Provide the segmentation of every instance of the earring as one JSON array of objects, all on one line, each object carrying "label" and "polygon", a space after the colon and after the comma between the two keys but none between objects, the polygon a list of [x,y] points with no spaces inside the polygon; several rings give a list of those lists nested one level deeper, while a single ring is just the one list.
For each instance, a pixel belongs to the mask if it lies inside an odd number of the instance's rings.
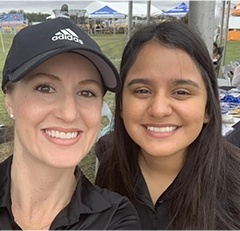
[{"label": "earring", "polygon": [[10,113],[10,118],[13,119],[14,119],[14,114],[12,113]]}]

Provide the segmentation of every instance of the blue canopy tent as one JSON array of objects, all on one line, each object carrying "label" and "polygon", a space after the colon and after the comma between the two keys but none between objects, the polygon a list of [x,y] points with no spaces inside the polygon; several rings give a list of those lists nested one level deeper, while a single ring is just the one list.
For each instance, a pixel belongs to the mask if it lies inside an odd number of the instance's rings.
[{"label": "blue canopy tent", "polygon": [[106,5],[107,6],[105,6],[100,9],[96,11],[91,13],[88,17],[90,18],[99,19],[110,19],[111,17],[111,19],[115,18],[113,19],[125,18],[125,14],[120,13],[114,10]]},{"label": "blue canopy tent", "polygon": [[[114,10],[108,6],[107,5],[103,7],[98,10],[93,12],[90,14],[89,14],[88,18],[91,19],[112,19],[114,23],[115,19],[122,19],[126,17],[126,15],[118,12],[119,11]],[[114,36],[115,34],[115,26],[114,28]]]},{"label": "blue canopy tent", "polygon": [[177,17],[182,17],[186,15],[188,13],[189,9],[188,5],[186,3],[182,2],[181,4],[175,7],[174,8],[164,12],[163,15]]}]

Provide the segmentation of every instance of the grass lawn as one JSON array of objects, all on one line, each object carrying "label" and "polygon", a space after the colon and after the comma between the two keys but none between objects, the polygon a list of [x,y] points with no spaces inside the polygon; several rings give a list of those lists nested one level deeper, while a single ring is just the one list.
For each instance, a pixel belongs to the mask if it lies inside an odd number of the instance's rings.
[{"label": "grass lawn", "polygon": [[226,57],[225,64],[229,64],[231,60],[232,61],[236,60],[240,61],[240,41],[228,41],[227,44]]},{"label": "grass lawn", "polygon": [[[121,59],[121,55],[124,47],[127,41],[127,35],[122,34],[110,35],[106,35],[103,34],[99,35],[92,35],[93,39],[97,41],[103,51],[112,61],[116,66],[119,69]],[[227,46],[226,57],[225,64],[229,64],[231,60],[240,60],[240,41],[228,41]],[[90,153],[83,161],[81,165],[83,172],[87,175],[90,180],[93,180],[94,176],[95,161],[94,148]],[[9,34],[3,34],[1,43],[0,52],[0,70],[2,74],[2,68],[8,51],[12,41],[13,35]],[[4,105],[4,96],[1,90],[0,97],[0,124],[9,124],[10,121],[6,113]],[[0,145],[0,161],[5,158],[7,154],[12,152],[11,142],[6,144]],[[105,100],[109,105],[112,111],[114,110],[114,94],[108,92],[105,96]]]}]

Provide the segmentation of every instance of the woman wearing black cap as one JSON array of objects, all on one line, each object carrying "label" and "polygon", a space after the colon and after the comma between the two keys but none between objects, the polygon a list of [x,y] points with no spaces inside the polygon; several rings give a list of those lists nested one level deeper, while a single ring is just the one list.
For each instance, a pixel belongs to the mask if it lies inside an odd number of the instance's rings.
[{"label": "woman wearing black cap", "polygon": [[2,88],[5,94],[5,103],[8,114],[15,121],[14,132],[14,154],[0,165],[0,229],[9,230],[21,229],[26,230],[61,230],[124,229],[140,229],[139,222],[135,210],[126,197],[122,197],[118,194],[93,186],[82,173],[77,166],[90,150],[96,139],[100,127],[103,96],[106,90],[118,91],[121,86],[115,67],[102,53],[97,44],[68,19],[62,17],[36,25],[28,27],[19,32],[15,37],[4,66]]}]

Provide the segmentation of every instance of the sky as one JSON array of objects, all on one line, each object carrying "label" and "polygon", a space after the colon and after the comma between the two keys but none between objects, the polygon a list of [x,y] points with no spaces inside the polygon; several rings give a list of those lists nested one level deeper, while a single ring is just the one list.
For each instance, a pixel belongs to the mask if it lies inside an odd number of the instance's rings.
[{"label": "sky", "polygon": [[[0,13],[4,13],[3,12],[7,13],[11,10],[23,10],[30,13],[32,12],[37,13],[39,12],[44,13],[52,14],[52,10],[55,9],[60,9],[63,4],[67,4],[70,10],[71,9],[84,9],[91,1],[86,1],[78,0],[72,1],[74,0],[67,0],[63,1],[55,0],[46,1],[42,0],[35,1],[29,0],[22,1],[0,0]],[[151,0],[152,5],[153,5],[160,9],[161,10],[167,10],[172,8],[176,6],[182,2],[183,1],[188,4],[189,2],[188,0],[184,0],[180,1],[176,0],[171,1]],[[133,0],[133,2],[144,2],[146,3],[148,1],[140,0]],[[240,0],[232,0],[234,1],[230,1],[235,4],[240,3]],[[109,0],[105,0],[105,2],[109,1]]]},{"label": "sky", "polygon": [[[83,9],[92,1],[84,1],[80,0],[76,1],[69,0],[63,1],[56,0],[46,1],[41,0],[35,1],[28,0],[26,1],[17,1],[1,0],[0,3],[0,13],[4,13],[3,12],[7,13],[11,10],[23,10],[26,12],[36,12],[47,13],[51,14],[52,13],[52,9],[60,9],[63,4],[67,4],[69,7],[69,9]],[[163,1],[151,0],[152,4],[160,9],[169,9],[181,3],[182,1]],[[146,3],[148,1],[138,1],[134,0],[133,2],[144,2]],[[106,3],[109,0],[105,0]],[[188,3],[188,1],[184,1],[184,2]],[[110,0],[113,1],[115,0]]]}]

